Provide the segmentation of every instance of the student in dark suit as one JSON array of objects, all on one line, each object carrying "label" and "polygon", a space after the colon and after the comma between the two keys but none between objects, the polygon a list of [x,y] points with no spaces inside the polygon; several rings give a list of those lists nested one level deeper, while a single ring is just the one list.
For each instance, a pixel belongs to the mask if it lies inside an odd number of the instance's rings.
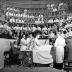
[{"label": "student in dark suit", "polygon": [[72,59],[72,36],[66,38],[66,42],[65,53],[65,60],[71,61]]}]

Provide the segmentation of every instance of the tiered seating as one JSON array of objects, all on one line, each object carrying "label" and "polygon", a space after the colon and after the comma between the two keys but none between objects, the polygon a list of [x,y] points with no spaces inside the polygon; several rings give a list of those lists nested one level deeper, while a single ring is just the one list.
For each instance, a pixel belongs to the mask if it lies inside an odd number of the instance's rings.
[{"label": "tiered seating", "polygon": [[[63,3],[58,3],[60,4],[47,4],[47,7],[45,8],[39,8],[33,9],[35,8],[29,9],[30,8],[22,10],[17,8],[16,10],[16,8],[12,8],[8,7],[7,10],[6,14],[7,18],[9,18],[11,23],[14,23],[12,22],[17,23],[26,23],[24,22],[28,23],[26,22],[31,23],[33,23],[29,21],[33,21],[34,24],[36,22],[34,21],[39,21],[39,17],[40,19],[42,17],[44,19],[41,19],[43,21],[39,23],[47,23],[48,21],[48,19],[53,18],[59,17],[65,15],[66,13],[67,5]],[[41,17],[40,17],[40,16],[41,16]]]}]

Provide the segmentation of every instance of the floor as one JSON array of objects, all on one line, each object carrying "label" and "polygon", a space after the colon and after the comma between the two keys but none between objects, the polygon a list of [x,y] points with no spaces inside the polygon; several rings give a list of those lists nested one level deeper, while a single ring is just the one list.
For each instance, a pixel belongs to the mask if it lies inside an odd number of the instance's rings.
[{"label": "floor", "polygon": [[0,70],[0,72],[67,72],[63,70],[58,70],[54,68],[46,67],[34,67],[32,68],[20,66],[19,67],[17,66],[13,66],[9,67],[5,67],[4,69]]}]

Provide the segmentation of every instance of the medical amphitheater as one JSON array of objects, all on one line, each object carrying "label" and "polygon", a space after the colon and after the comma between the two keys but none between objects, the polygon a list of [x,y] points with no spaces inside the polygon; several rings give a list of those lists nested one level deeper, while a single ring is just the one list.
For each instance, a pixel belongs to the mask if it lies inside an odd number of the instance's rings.
[{"label": "medical amphitheater", "polygon": [[[0,72],[69,72],[70,69],[72,69],[72,66],[69,66],[69,63],[72,63],[72,61],[67,62],[65,58],[68,57],[65,48],[67,43],[64,41],[70,36],[72,36],[72,0],[0,0]],[[57,45],[59,45],[63,46],[63,49],[57,49],[56,51]],[[60,38],[57,42],[58,35],[62,36]],[[70,41],[69,45],[71,43]]]}]

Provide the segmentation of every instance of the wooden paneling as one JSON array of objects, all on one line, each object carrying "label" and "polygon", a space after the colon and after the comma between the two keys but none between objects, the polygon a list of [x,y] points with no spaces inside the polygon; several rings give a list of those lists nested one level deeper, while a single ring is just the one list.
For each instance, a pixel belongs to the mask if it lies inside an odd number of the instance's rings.
[{"label": "wooden paneling", "polygon": [[32,4],[40,4],[40,1],[32,1]]},{"label": "wooden paneling", "polygon": [[[43,8],[47,5],[45,4],[53,3],[57,4],[57,2],[68,1],[66,0],[42,0],[36,1],[28,0],[0,0],[0,3],[2,1],[3,3],[6,2],[6,5],[14,6],[24,8],[42,8],[43,6]],[[71,1],[70,4],[72,7],[72,1],[70,0]]]}]

